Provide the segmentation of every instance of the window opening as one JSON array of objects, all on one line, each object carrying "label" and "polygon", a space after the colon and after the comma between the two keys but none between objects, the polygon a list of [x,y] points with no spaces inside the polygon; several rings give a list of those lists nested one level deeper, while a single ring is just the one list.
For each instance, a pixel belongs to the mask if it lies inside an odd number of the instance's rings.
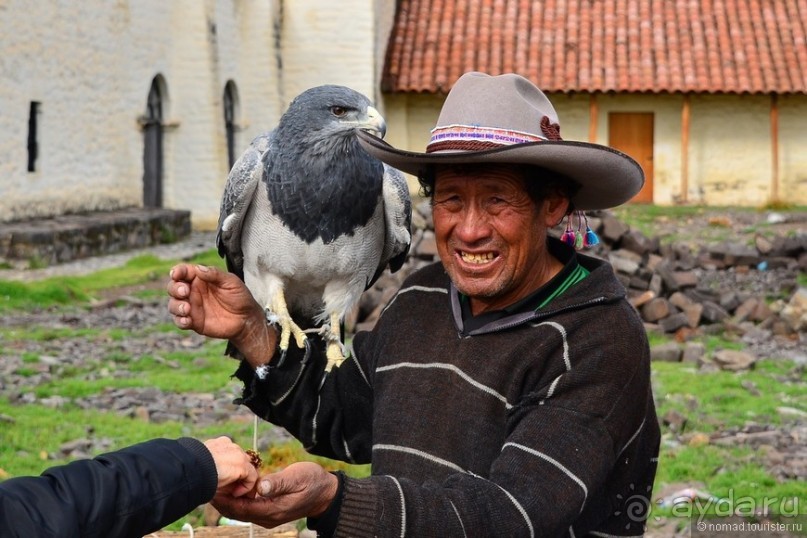
[{"label": "window opening", "polygon": [[223,100],[224,114],[228,159],[228,163],[230,170],[235,162],[235,96],[234,85],[231,80],[225,86]]},{"label": "window opening", "polygon": [[27,168],[28,172],[32,172],[36,171],[36,162],[38,155],[38,140],[37,136],[38,126],[38,116],[40,111],[41,103],[31,100],[29,110],[28,128],[27,151],[28,157]]}]

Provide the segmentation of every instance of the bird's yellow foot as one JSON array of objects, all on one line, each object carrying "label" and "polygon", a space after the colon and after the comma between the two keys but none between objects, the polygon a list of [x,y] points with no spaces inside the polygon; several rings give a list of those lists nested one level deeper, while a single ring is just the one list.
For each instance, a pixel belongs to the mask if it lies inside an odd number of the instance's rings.
[{"label": "bird's yellow foot", "polygon": [[327,342],[326,356],[327,360],[325,368],[326,374],[330,372],[334,366],[339,367],[344,361],[347,356],[347,351],[341,339],[340,322],[340,317],[338,313],[332,313],[330,316],[330,324],[324,324],[322,328]]},{"label": "bird's yellow foot", "polygon": [[335,367],[340,367],[346,358],[347,353],[343,345],[338,341],[332,341],[327,344],[326,354],[327,362],[325,368],[325,372],[330,372]]},{"label": "bird's yellow foot", "polygon": [[291,336],[294,336],[295,342],[298,348],[303,349],[306,344],[307,337],[304,331],[287,315],[280,315],[274,312],[270,308],[266,308],[265,311],[267,323],[280,327],[280,340],[278,346],[280,351],[280,355],[277,366],[281,366],[284,362],[289,345]]}]

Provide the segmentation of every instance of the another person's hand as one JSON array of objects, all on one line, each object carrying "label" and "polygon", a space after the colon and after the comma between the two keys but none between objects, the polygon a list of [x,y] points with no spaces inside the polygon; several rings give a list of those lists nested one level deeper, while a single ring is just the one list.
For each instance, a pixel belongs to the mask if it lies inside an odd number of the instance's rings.
[{"label": "another person's hand", "polygon": [[291,465],[282,471],[261,477],[257,487],[258,497],[239,497],[218,493],[212,503],[217,510],[227,517],[242,521],[249,521],[264,527],[270,528],[306,517],[316,517],[324,513],[336,495],[338,488],[338,478],[313,462],[299,462]]},{"label": "another person's hand", "polygon": [[218,476],[217,495],[225,493],[233,497],[239,497],[253,491],[259,478],[258,471],[252,463],[250,456],[239,446],[226,437],[222,436],[217,438],[208,440],[204,442],[214,459]]}]

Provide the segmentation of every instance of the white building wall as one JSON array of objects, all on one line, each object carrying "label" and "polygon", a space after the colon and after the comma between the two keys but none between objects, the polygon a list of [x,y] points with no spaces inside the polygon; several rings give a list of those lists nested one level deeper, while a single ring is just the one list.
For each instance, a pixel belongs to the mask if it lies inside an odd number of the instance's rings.
[{"label": "white building wall", "polygon": [[807,96],[803,95],[795,96],[780,96],[778,101],[779,107],[779,195],[782,202],[807,205]]},{"label": "white building wall", "polygon": [[[679,94],[617,95],[597,95],[597,118],[596,143],[608,145],[608,115],[612,112],[649,112],[654,114],[654,143],[653,202],[658,205],[695,204],[759,207],[776,201],[772,170],[772,151],[769,96],[706,95],[690,97],[691,103],[687,182],[683,181],[682,126],[683,96]],[[807,95],[779,97],[779,203],[807,205],[807,128]],[[391,120],[387,140],[395,146],[416,151],[424,151],[444,98],[430,95],[386,95],[386,117]],[[565,140],[589,141],[590,100],[587,94],[554,94],[549,96],[561,119],[561,134]]]},{"label": "white building wall", "polygon": [[[140,121],[152,79],[159,74],[165,79],[163,202],[165,207],[191,209],[194,228],[215,227],[220,197],[228,170],[222,96],[228,79],[235,82],[238,91],[236,153],[240,154],[255,136],[274,127],[291,99],[309,87],[327,83],[349,85],[377,102],[388,123],[387,140],[395,146],[423,151],[444,98],[425,95],[378,95],[379,81],[394,3],[379,0],[265,0],[86,0],[82,2],[30,2],[26,0],[1,0],[0,5],[0,221],[142,205],[143,181],[143,134]],[[769,202],[773,193],[768,96],[692,96],[688,190],[682,193],[681,95],[599,95],[597,142],[607,144],[609,111],[654,112],[654,203],[693,203],[759,205]],[[779,197],[787,203],[807,204],[807,95],[780,96]],[[583,94],[553,95],[566,139],[589,140],[589,97]],[[29,102],[41,102],[38,126],[39,155],[35,172],[26,171],[26,143]]]},{"label": "white building wall", "polygon": [[692,187],[697,189],[701,200],[708,205],[761,205],[769,201],[771,193],[771,179],[772,161],[769,116],[770,102],[768,96],[692,96],[690,144],[690,180]]},{"label": "white building wall", "polygon": [[[223,118],[222,97],[226,80],[233,80],[239,91],[239,130],[235,150],[239,154],[256,134],[275,125],[281,108],[272,81],[277,74],[274,58],[273,3],[259,0],[139,0],[135,1],[33,2],[10,0],[4,2],[0,24],[0,196],[0,221],[84,211],[143,205],[143,134],[138,118],[145,113],[147,95],[154,75],[163,75],[168,93],[163,112],[165,126],[164,141],[163,201],[166,207],[191,209],[194,227],[215,226],[220,197],[228,167]],[[42,102],[38,120],[39,155],[35,172],[28,172],[26,148],[29,102]]]},{"label": "white building wall", "polygon": [[286,104],[304,90],[321,84],[336,84],[348,86],[364,94],[374,101],[378,101],[375,67],[376,59],[376,0],[298,0],[288,1],[282,2],[283,99]]}]

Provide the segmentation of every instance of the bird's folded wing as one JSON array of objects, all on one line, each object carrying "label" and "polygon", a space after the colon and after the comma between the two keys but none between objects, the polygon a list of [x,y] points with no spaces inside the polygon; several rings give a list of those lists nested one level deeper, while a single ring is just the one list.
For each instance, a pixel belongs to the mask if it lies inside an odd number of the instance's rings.
[{"label": "bird's folded wing", "polygon": [[402,172],[385,164],[384,163],[383,196],[386,231],[384,248],[377,272],[368,287],[378,278],[388,264],[392,272],[399,270],[404,264],[411,242],[411,218],[412,206],[407,182]]},{"label": "bird's folded wing", "polygon": [[264,173],[264,155],[269,149],[273,133],[266,133],[255,138],[247,149],[233,166],[227,180],[222,198],[216,241],[219,255],[225,258],[229,270],[242,276],[243,258],[241,243],[241,235],[244,219],[253,199],[255,191]]}]

